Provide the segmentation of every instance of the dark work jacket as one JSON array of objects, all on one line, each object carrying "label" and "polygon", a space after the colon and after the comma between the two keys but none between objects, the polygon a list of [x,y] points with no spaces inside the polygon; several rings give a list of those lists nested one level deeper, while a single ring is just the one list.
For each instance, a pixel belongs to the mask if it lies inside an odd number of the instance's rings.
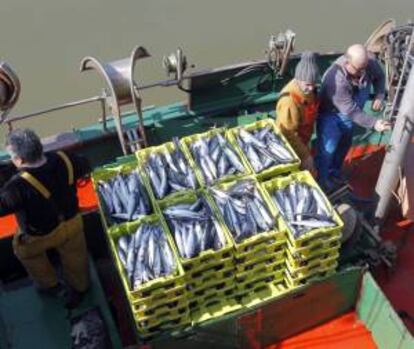
[{"label": "dark work jacket", "polygon": [[[7,182],[0,190],[0,216],[15,213],[21,230],[25,233],[32,235],[43,235],[47,234],[57,227],[61,219],[67,220],[74,217],[79,211],[78,200],[76,190],[76,180],[90,172],[90,167],[88,161],[83,157],[72,155],[66,153],[73,167],[74,179],[73,184],[69,186],[68,175],[68,169],[63,159],[55,153],[46,153],[45,156],[47,160],[45,164],[36,168],[26,168],[22,169],[10,179]],[[40,192],[27,181],[21,177],[20,172],[28,172],[39,181],[51,194],[50,199],[46,199]]]}]

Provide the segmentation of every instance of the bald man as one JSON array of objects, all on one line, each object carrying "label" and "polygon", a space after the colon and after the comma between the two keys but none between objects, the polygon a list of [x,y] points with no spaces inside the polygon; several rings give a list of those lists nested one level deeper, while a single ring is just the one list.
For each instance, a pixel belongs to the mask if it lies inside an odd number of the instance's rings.
[{"label": "bald man", "polygon": [[352,144],[353,123],[366,128],[373,129],[379,133],[388,130],[392,127],[388,121],[380,119],[368,114],[363,111],[364,105],[368,101],[371,87],[372,85],[375,95],[371,107],[373,111],[381,111],[385,89],[385,77],[381,67],[374,57],[368,53],[363,45],[356,44],[349,47],[344,55],[338,58],[324,74],[320,92],[320,104],[317,122],[317,150],[316,165],[318,172],[318,179],[321,186],[328,192],[334,189],[338,183],[344,182],[341,170],[344,159]]}]

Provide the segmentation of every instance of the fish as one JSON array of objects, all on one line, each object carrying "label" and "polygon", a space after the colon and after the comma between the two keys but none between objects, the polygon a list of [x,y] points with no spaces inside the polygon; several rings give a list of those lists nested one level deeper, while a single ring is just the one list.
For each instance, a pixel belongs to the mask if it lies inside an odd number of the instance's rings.
[{"label": "fish", "polygon": [[225,190],[220,190],[216,188],[211,188],[209,190],[217,204],[227,226],[234,239],[238,243],[251,236],[264,232],[272,230],[275,226],[276,222],[272,216],[254,182],[250,180],[243,180],[234,184]]},{"label": "fish", "polygon": [[[142,223],[135,232],[129,235],[124,235],[118,239],[117,249],[119,257],[123,265],[132,290],[135,290],[145,283],[151,280],[174,273],[177,267],[177,263],[171,248],[159,223]],[[125,261],[125,252],[127,253]]]},{"label": "fish", "polygon": [[295,157],[284,143],[280,136],[275,133],[270,125],[267,125],[256,130],[251,131],[241,128],[237,135],[236,140],[256,173],[258,173],[272,166],[291,163],[295,161]]},{"label": "fish", "polygon": [[111,224],[118,224],[124,222],[136,220],[142,216],[152,213],[152,210],[147,192],[143,184],[139,175],[135,170],[127,174],[120,173],[106,181],[98,180],[98,187],[99,199],[102,206],[105,207],[104,212],[107,221]]},{"label": "fish", "polygon": [[272,199],[285,219],[289,227],[293,234],[294,238],[298,238],[302,236],[313,229],[322,228],[334,227],[338,224],[334,221],[333,210],[328,204],[320,191],[315,187],[311,186],[304,182],[291,182],[287,187],[270,192]]},{"label": "fish", "polygon": [[171,149],[165,147],[163,150],[157,153],[153,153],[149,155],[144,167],[149,177],[151,185],[157,199],[162,199],[172,193],[197,188],[197,181],[193,170],[186,159],[181,150],[178,138],[173,138],[173,148]]},{"label": "fish", "polygon": [[216,134],[199,138],[190,145],[190,150],[195,161],[199,167],[203,176],[203,178],[207,184],[212,184],[220,179],[230,175],[247,173],[247,170],[233,145],[225,138],[224,133],[220,132]]},{"label": "fish", "polygon": [[166,217],[167,223],[171,231],[180,256],[185,259],[190,259],[196,257],[202,252],[211,249],[217,250],[225,247],[225,241],[224,234],[208,202],[201,196],[197,196],[196,200],[186,203],[176,204],[163,208],[162,213]]}]

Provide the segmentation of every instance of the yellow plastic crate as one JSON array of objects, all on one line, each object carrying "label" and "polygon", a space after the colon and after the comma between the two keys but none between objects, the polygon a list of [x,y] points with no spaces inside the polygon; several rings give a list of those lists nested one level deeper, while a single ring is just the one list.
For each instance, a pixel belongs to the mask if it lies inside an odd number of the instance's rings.
[{"label": "yellow plastic crate", "polygon": [[112,224],[108,220],[106,216],[102,198],[99,192],[98,187],[100,181],[106,182],[119,174],[128,174],[136,170],[142,181],[148,196],[148,199],[150,202],[152,213],[155,211],[153,202],[152,197],[152,192],[148,191],[145,175],[141,172],[136,161],[126,163],[122,164],[115,164],[108,166],[100,167],[94,170],[91,175],[93,187],[97,195],[98,201],[98,206],[102,222],[105,230],[109,231],[110,230],[117,226],[117,224]]},{"label": "yellow plastic crate", "polygon": [[263,188],[269,202],[269,206],[272,205],[273,209],[279,212],[280,210],[277,204],[271,198],[273,192],[287,187],[292,182],[296,182],[305,183],[317,189],[321,194],[333,214],[333,219],[337,224],[335,227],[319,228],[312,229],[298,238],[295,238],[287,226],[288,238],[291,244],[295,248],[300,248],[308,246],[318,240],[335,236],[340,236],[343,227],[343,223],[341,219],[330,203],[329,201],[312,176],[307,170],[295,173],[288,175],[290,176],[276,178],[262,183]]},{"label": "yellow plastic crate", "polygon": [[166,234],[167,241],[171,249],[177,265],[175,273],[149,281],[141,286],[136,290],[132,290],[129,283],[123,266],[118,255],[116,243],[121,235],[133,233],[141,225],[145,223],[155,223],[160,222],[159,218],[155,215],[144,217],[136,222],[124,224],[117,227],[117,229],[112,232],[112,235],[109,240],[112,253],[117,269],[120,274],[123,285],[128,298],[131,300],[155,297],[160,294],[164,294],[170,290],[174,289],[184,284],[184,272],[177,257],[177,253],[169,235]]},{"label": "yellow plastic crate", "polygon": [[257,277],[253,276],[247,279],[243,282],[238,282],[236,285],[236,299],[240,301],[243,297],[257,293],[263,291],[267,287],[272,284],[277,284],[281,283],[284,279],[285,268],[281,268],[280,270],[269,275],[261,275]]},{"label": "yellow plastic crate", "polygon": [[209,274],[205,276],[199,278],[187,279],[187,291],[189,299],[191,299],[191,296],[195,293],[199,291],[217,287],[219,285],[227,283],[229,284],[234,283],[234,279],[235,273],[234,266],[229,268],[223,269],[215,273],[212,269]]},{"label": "yellow plastic crate", "polygon": [[339,249],[327,249],[325,250],[321,250],[319,254],[315,255],[310,258],[304,259],[298,259],[292,256],[289,251],[287,251],[286,256],[286,260],[291,268],[299,268],[306,267],[314,265],[319,265],[325,261],[329,259],[334,258],[338,259],[339,257]]},{"label": "yellow plastic crate", "polygon": [[[217,128],[206,132],[185,137],[181,139],[181,145],[182,143],[186,154],[191,159],[192,163],[196,166],[197,170],[196,174],[198,178],[199,182],[202,187],[210,186],[219,183],[236,180],[252,173],[250,166],[241,152],[240,148],[234,145],[234,143],[230,142],[228,138],[228,134],[224,128]],[[203,174],[200,166],[195,159],[191,150],[191,144],[201,139],[209,139],[218,134],[222,134],[225,139],[232,145],[233,149],[240,160],[245,169],[245,172],[231,175],[224,176],[216,180],[212,183],[207,184]]]},{"label": "yellow plastic crate", "polygon": [[243,261],[235,261],[237,274],[252,270],[262,265],[274,265],[283,264],[285,261],[285,249],[272,255],[264,255],[258,256],[254,259],[249,258]]},{"label": "yellow plastic crate", "polygon": [[[187,193],[158,203],[161,213],[167,208],[176,205],[186,203],[194,203],[197,199],[199,197],[203,196],[206,200],[207,204],[211,207],[213,213],[221,228],[225,242],[225,246],[219,250],[209,249],[201,252],[198,256],[189,259],[181,257],[178,252],[180,262],[185,272],[186,278],[188,280],[202,276],[210,270],[218,271],[224,268],[233,267],[233,251],[231,241],[225,227],[222,223],[210,200],[206,197],[206,193],[202,190],[198,190],[200,191]],[[169,234],[174,244],[175,249],[178,251],[173,233],[165,220],[164,221],[165,229]]]},{"label": "yellow plastic crate", "polygon": [[[167,198],[172,198],[178,195],[185,193],[191,192],[195,189],[189,188],[184,190],[176,191],[172,191],[162,198],[157,198],[153,189],[151,181],[149,175],[145,169],[145,165],[148,159],[151,154],[158,154],[167,151],[170,153],[176,150],[176,146],[173,142],[169,142],[158,146],[154,146],[146,148],[141,149],[135,153],[136,157],[138,161],[138,165],[141,170],[144,174],[145,172],[146,180],[152,193],[153,198],[158,201],[163,200]],[[183,154],[187,162],[187,164],[194,172],[195,170],[194,165],[191,161],[186,155],[183,150]],[[197,174],[195,173],[195,174],[197,178]]]},{"label": "yellow plastic crate", "polygon": [[337,235],[320,237],[312,242],[303,247],[295,248],[293,244],[290,241],[290,239],[287,239],[287,249],[294,258],[299,259],[305,259],[312,258],[312,256],[318,255],[320,251],[324,251],[328,249],[340,249],[341,245],[340,238],[340,234]]},{"label": "yellow plastic crate", "polygon": [[290,289],[321,279],[325,278],[336,273],[337,263],[334,263],[328,267],[321,269],[317,269],[311,274],[307,276],[303,277],[293,277],[290,273],[288,269],[285,270],[285,280],[286,284]]},{"label": "yellow plastic crate", "polygon": [[191,302],[189,306],[190,310],[190,314],[196,314],[206,308],[210,308],[215,306],[219,306],[228,302],[235,302],[234,296],[235,292],[234,286],[232,289],[229,289],[224,292],[214,294],[204,299],[195,299]]},{"label": "yellow plastic crate", "polygon": [[[256,245],[253,249],[243,253],[235,253],[236,268],[239,269],[242,265],[253,263],[258,260],[266,259],[270,259],[275,260],[284,258],[284,253],[286,249],[286,244],[285,239],[281,238],[272,243],[261,243],[260,245]],[[278,234],[284,235],[284,232],[275,232]]]},{"label": "yellow plastic crate", "polygon": [[284,294],[289,290],[286,284],[282,278],[279,282],[273,283],[269,283],[265,284],[258,288],[253,292],[239,297],[238,300],[241,305],[246,308],[256,307],[264,302],[276,299],[276,298],[280,297]]},{"label": "yellow plastic crate", "polygon": [[305,263],[310,260],[312,260],[315,258],[324,258],[322,257],[331,253],[339,253],[340,249],[341,246],[340,241],[337,240],[336,242],[325,248],[320,248],[312,250],[311,251],[311,252],[306,255],[305,255],[298,253],[292,252],[289,248],[288,246],[287,251],[287,253],[289,257],[289,259],[291,259],[295,261],[295,263]]},{"label": "yellow plastic crate", "polygon": [[228,280],[208,288],[198,290],[194,292],[189,292],[189,305],[190,309],[196,307],[194,306],[200,307],[211,303],[216,300],[230,297],[234,295],[235,285],[234,280]]},{"label": "yellow plastic crate", "polygon": [[170,333],[177,330],[182,329],[190,325],[191,321],[190,315],[189,311],[174,318],[165,319],[154,325],[148,326],[146,322],[142,321],[136,321],[135,323],[138,336],[142,339],[148,341],[162,334]]},{"label": "yellow plastic crate", "polygon": [[147,312],[133,312],[133,315],[136,322],[140,324],[140,327],[145,328],[153,327],[158,325],[183,316],[187,315],[189,310],[188,301],[184,300],[180,302],[173,302],[160,307],[155,311],[151,314],[147,314]]},{"label": "yellow plastic crate", "polygon": [[[200,309],[206,305],[201,302],[208,295],[217,294],[219,289],[226,290],[234,287],[234,269],[233,252],[231,244],[224,227],[222,227],[224,239],[227,243],[225,247],[218,251],[210,250],[203,251],[196,257],[189,259],[180,257],[180,261],[183,266],[185,273],[185,278],[187,286],[187,298],[190,304],[198,304],[194,309]],[[161,212],[168,207],[184,203],[194,203],[197,198],[197,194],[200,195],[206,194],[202,190],[195,193],[188,193],[159,203]],[[207,204],[211,205],[211,202],[207,200]]]},{"label": "yellow plastic crate", "polygon": [[259,279],[263,279],[267,277],[283,278],[284,268],[285,270],[285,265],[282,261],[278,261],[273,263],[267,264],[269,263],[260,263],[253,266],[252,268],[236,274],[236,280],[237,288],[239,284],[251,282]]},{"label": "yellow plastic crate", "polygon": [[228,257],[220,260],[216,263],[210,264],[201,269],[201,268],[185,272],[185,277],[188,283],[194,282],[198,282],[204,280],[210,280],[215,274],[217,278],[225,274],[229,274],[230,271],[234,271],[235,269],[234,259],[232,257]]},{"label": "yellow plastic crate", "polygon": [[[264,119],[251,124],[229,129],[228,132],[228,138],[232,143],[232,144],[237,146],[248,164],[252,173],[256,173],[256,178],[260,181],[268,179],[280,174],[296,171],[299,169],[300,164],[300,160],[287,140],[276,126],[274,120],[270,119]],[[271,126],[273,131],[277,136],[281,138],[286,147],[293,156],[294,160],[290,163],[286,164],[281,164],[275,165],[263,170],[258,173],[255,172],[253,167],[250,163],[247,157],[243,152],[237,140],[238,134],[242,128],[248,132],[261,129],[267,126]]]},{"label": "yellow plastic crate", "polygon": [[286,268],[289,272],[290,276],[295,279],[306,278],[314,274],[324,270],[333,268],[338,265],[338,260],[339,254],[337,253],[323,260],[321,259],[316,259],[307,265],[306,266],[298,267],[292,266],[287,258],[286,263]]},{"label": "yellow plastic crate", "polygon": [[[230,239],[234,248],[235,255],[239,255],[251,251],[258,250],[272,242],[280,241],[281,244],[285,242],[285,236],[286,226],[281,218],[282,217],[276,217],[275,213],[276,211],[269,206],[267,197],[260,185],[253,176],[248,176],[243,179],[243,181],[253,181],[258,191],[262,198],[270,216],[275,220],[275,228],[266,232],[262,232],[248,238],[238,243],[234,239],[226,224],[224,217],[220,210],[218,205],[215,201],[213,195],[208,195],[223,225],[225,225]],[[226,191],[240,181],[233,181],[233,182],[218,184],[215,188]]]},{"label": "yellow plastic crate", "polygon": [[196,311],[192,311],[191,314],[192,323],[197,324],[204,323],[218,318],[225,315],[239,310],[242,306],[238,304],[236,300],[232,299],[224,299],[224,300],[211,304],[213,305],[199,307]]},{"label": "yellow plastic crate", "polygon": [[171,302],[180,301],[187,298],[187,293],[185,284],[182,284],[174,288],[166,290],[167,291],[154,294],[147,297],[131,299],[130,302],[134,312],[143,312],[148,311],[150,312],[161,306],[171,303]]}]

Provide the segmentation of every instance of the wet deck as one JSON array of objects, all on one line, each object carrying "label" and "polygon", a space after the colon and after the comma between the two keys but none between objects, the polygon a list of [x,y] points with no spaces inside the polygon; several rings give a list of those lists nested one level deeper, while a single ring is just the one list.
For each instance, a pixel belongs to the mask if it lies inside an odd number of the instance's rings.
[{"label": "wet deck", "polygon": [[31,348],[53,349],[60,348],[72,348],[71,327],[71,320],[91,309],[98,309],[106,324],[107,332],[111,338],[114,348],[120,348],[121,344],[96,271],[92,263],[90,265],[92,286],[80,305],[75,311],[70,312],[65,308],[62,300],[39,294],[28,279],[22,279],[15,283],[7,284],[7,288],[0,288],[0,348],[26,349]]}]

